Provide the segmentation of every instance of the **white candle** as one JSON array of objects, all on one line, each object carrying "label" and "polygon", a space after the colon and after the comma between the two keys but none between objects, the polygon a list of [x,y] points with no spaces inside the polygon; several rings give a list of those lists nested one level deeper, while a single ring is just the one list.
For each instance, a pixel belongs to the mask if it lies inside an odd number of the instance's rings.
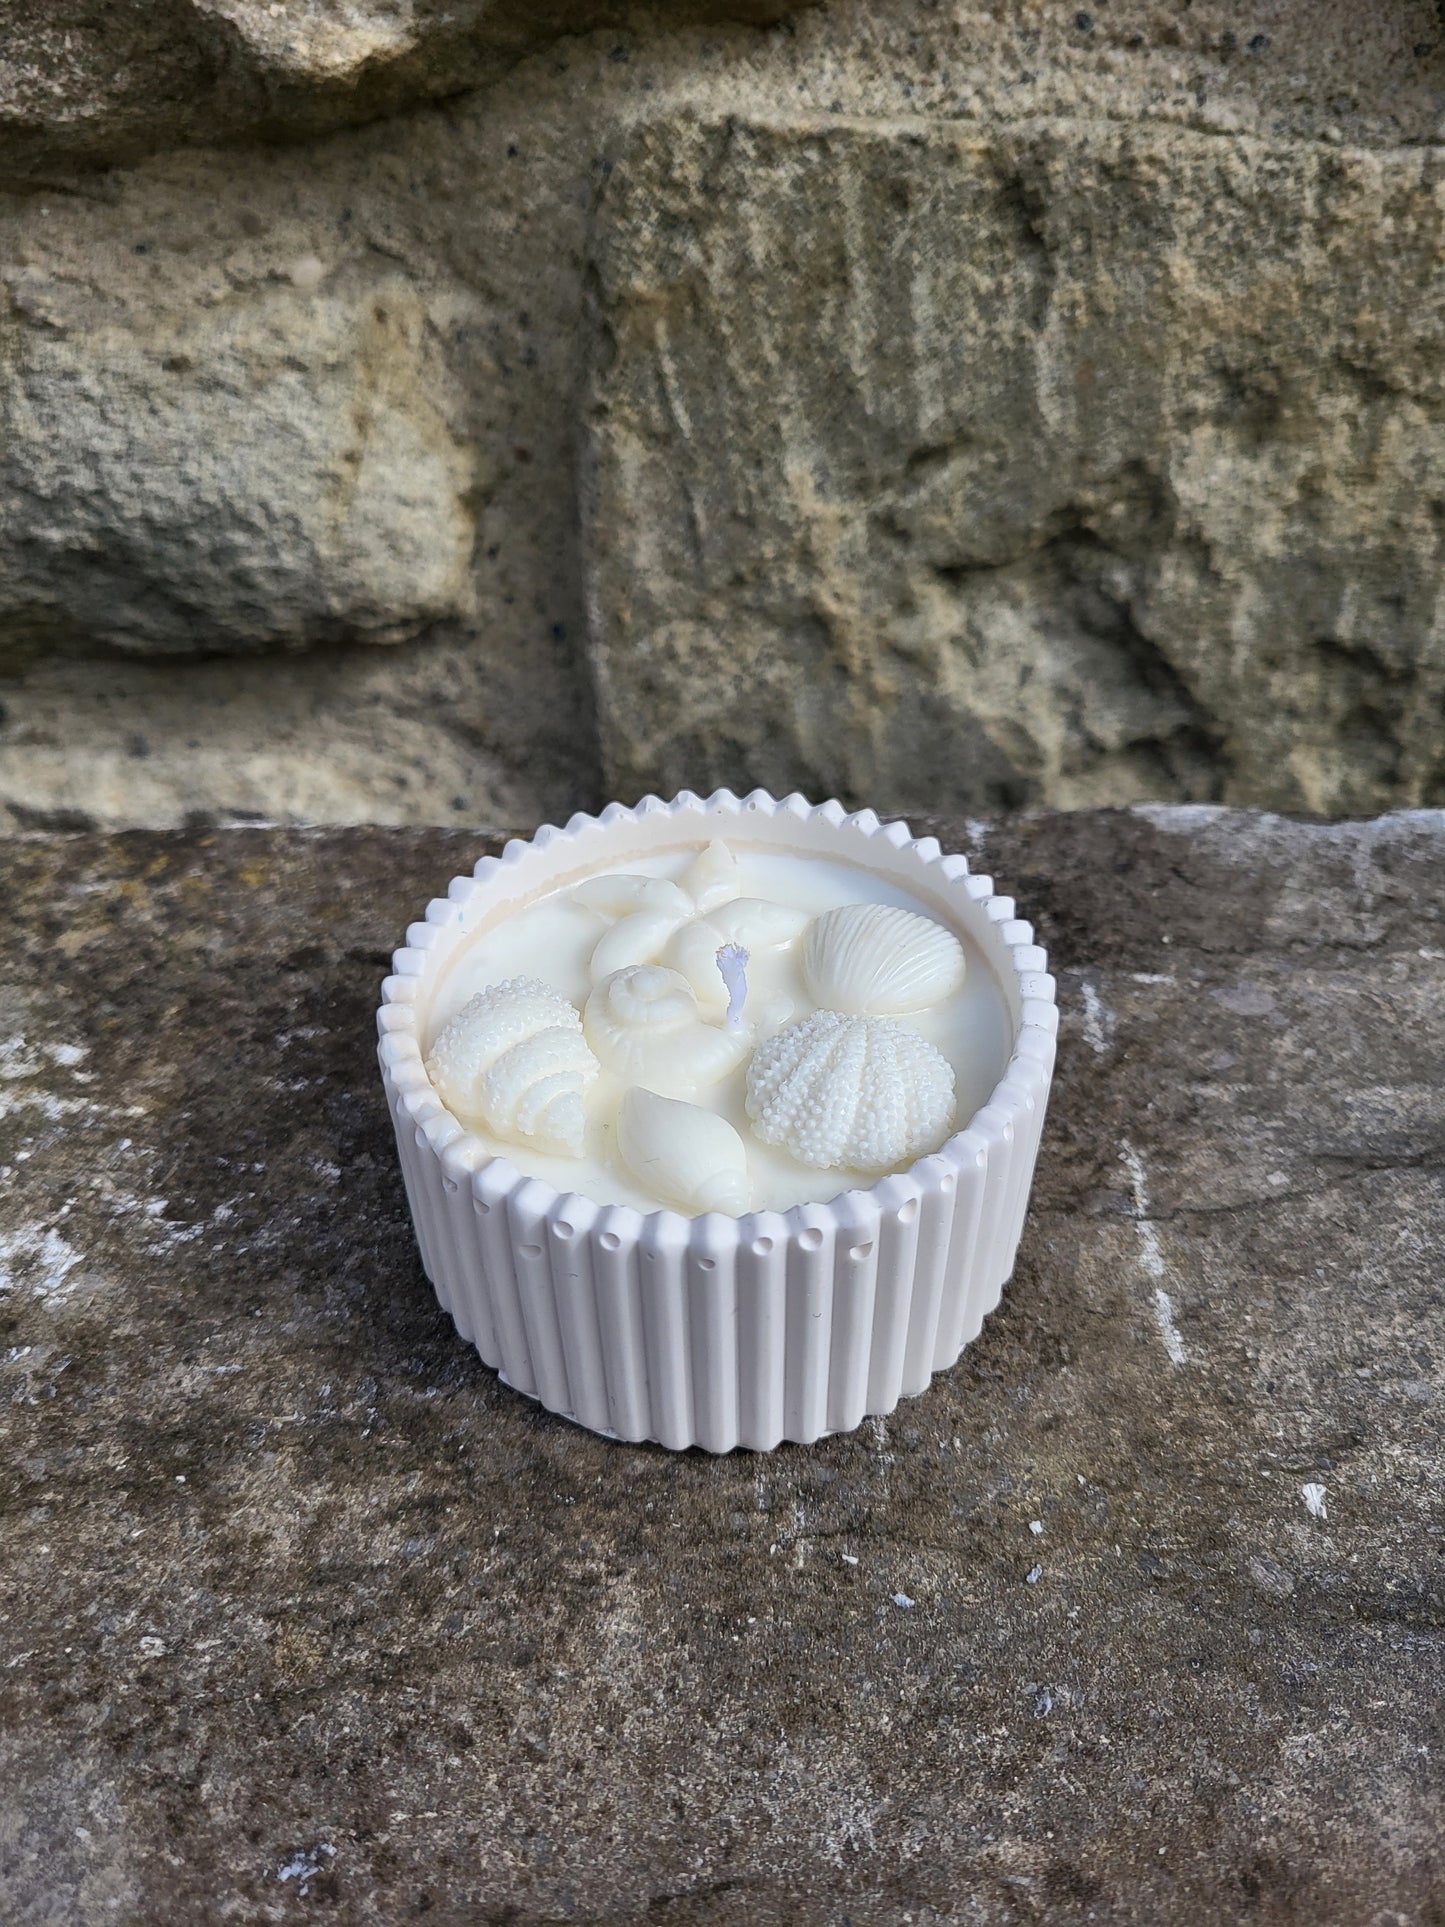
[{"label": "white candle", "polygon": [[[432,999],[425,1043],[441,1095],[467,1130],[522,1172],[601,1204],[688,1211],[686,1185],[705,1168],[723,1177],[698,1195],[731,1199],[730,1210],[783,1210],[863,1185],[933,1149],[984,1104],[1008,1062],[1012,1026],[1002,986],[976,944],[884,876],[848,864],[716,839],[710,845],[643,856],[578,877],[482,925],[457,949]],[[803,1123],[768,1081],[768,1068],[788,1055],[779,1036],[831,1009],[840,1014],[826,1037],[797,1036],[836,1128]],[[849,1000],[863,936],[873,962],[897,978],[916,952],[927,993],[931,929],[948,988],[903,1009],[881,991],[883,1009]],[[830,1085],[836,1035],[871,1025],[867,1074],[881,1080],[882,1123],[850,1129],[857,1090]],[[918,1079],[925,1133],[894,1165],[879,1165],[894,1131],[906,1130],[902,1089]],[[850,905],[888,905],[911,915],[860,931],[817,920]],[[482,993],[487,1040],[454,1021]],[[526,1031],[525,1050],[500,1059],[495,1048]],[[949,980],[953,944],[961,945],[962,984]]]},{"label": "white candle", "polygon": [[[918,1392],[976,1336],[1012,1271],[1054,1062],[1057,1011],[1045,954],[1011,899],[930,838],[834,803],[720,792],[608,808],[510,843],[432,901],[395,955],[378,1013],[378,1056],[423,1265],[460,1332],[511,1385],[598,1432],[720,1451],[840,1432]],[[749,952],[740,1010],[717,959],[733,945]]]}]

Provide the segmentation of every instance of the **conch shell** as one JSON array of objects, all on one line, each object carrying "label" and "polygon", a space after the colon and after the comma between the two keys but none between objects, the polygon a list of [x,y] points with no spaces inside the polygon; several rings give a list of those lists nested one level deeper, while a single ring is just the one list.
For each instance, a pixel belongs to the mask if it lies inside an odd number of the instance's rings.
[{"label": "conch shell", "polygon": [[664,1096],[636,1086],[624,1095],[617,1122],[617,1148],[628,1169],[650,1193],[689,1213],[720,1212],[737,1216],[748,1209],[747,1158],[743,1139],[726,1119],[697,1105]]},{"label": "conch shell", "polygon": [[442,1027],[426,1060],[426,1072],[444,1103],[460,1117],[478,1120],[496,1137],[560,1155],[583,1156],[585,1135],[585,1093],[598,1076],[599,1062],[583,1036],[579,1012],[560,992],[538,980],[519,977],[491,986],[474,996]]},{"label": "conch shell", "polygon": [[802,946],[802,965],[808,986],[819,1006],[851,1014],[892,1015],[923,1009],[940,1003],[960,987],[965,976],[965,955],[959,940],[938,922],[900,907],[876,902],[845,905],[820,915],[809,927]]},{"label": "conch shell", "polygon": [[759,1139],[781,1146],[800,1162],[820,1169],[846,1169],[875,1174],[895,1169],[940,1146],[952,1127],[955,1105],[955,1078],[952,1066],[923,1037],[892,1019],[820,1010],[778,1032],[757,1048],[748,1071],[746,1107]]},{"label": "conch shell", "polygon": [[740,1063],[751,1042],[745,1032],[733,1033],[702,1020],[696,997],[685,978],[661,965],[637,965],[615,973],[589,995],[583,1018],[587,1039],[603,1064],[622,1079],[668,1096],[684,1096],[717,1083]]}]

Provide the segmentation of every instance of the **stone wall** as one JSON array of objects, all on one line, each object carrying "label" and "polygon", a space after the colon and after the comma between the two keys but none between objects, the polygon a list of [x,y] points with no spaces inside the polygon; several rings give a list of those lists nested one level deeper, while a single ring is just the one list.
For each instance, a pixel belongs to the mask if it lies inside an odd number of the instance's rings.
[{"label": "stone wall", "polygon": [[654,786],[760,780],[910,808],[1200,797],[1337,811],[1436,801],[1445,793],[1441,279],[1445,31],[1433,0],[1100,0],[1092,6],[939,0],[525,6],[175,0],[146,10],[11,0],[0,97],[0,819],[37,826],[243,818],[518,821]]}]

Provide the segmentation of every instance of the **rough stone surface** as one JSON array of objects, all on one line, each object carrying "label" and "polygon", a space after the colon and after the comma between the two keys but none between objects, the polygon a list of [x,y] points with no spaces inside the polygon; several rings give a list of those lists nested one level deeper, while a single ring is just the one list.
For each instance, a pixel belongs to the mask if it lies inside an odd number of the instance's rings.
[{"label": "rough stone surface", "polygon": [[687,116],[644,124],[617,152],[599,222],[592,519],[587,539],[601,731],[612,785],[625,791],[747,778],[920,808],[1199,797],[1338,811],[1435,800],[1445,788],[1439,716],[1445,693],[1445,391],[1441,382],[1441,178],[1437,151],[1348,152],[1073,122],[981,132],[931,124],[764,124]]},{"label": "rough stone surface", "polygon": [[[583,302],[600,160],[639,116],[795,126],[801,142],[824,120],[864,123],[905,169],[924,125],[1004,152],[1013,127],[1037,177],[1044,138],[1095,155],[1107,130],[1138,135],[1176,189],[1214,153],[1227,186],[1244,155],[1267,151],[1281,182],[1281,259],[1300,271],[1293,235],[1333,208],[1344,224],[1320,243],[1357,261],[1361,230],[1399,210],[1358,185],[1374,155],[1388,180],[1433,156],[1445,111],[1445,34],[1434,0],[1278,0],[1047,6],[1032,0],[830,0],[765,27],[753,2],[632,8],[336,5],[332,0],[89,6],[0,3],[0,391],[9,417],[0,630],[0,820],[28,827],[251,818],[507,823],[604,800],[603,750],[618,770],[636,755],[635,722],[604,744],[588,683],[577,476],[586,371],[596,357]],[[1118,583],[1097,603],[1084,531],[1043,545],[1057,588],[1005,605],[990,632],[1037,619],[1049,698],[1027,691],[1026,740],[1006,753],[1041,769],[1022,789],[1050,801],[1220,785],[1222,765],[1146,648],[1133,674],[1121,657]],[[1388,658],[1367,604],[1340,622],[1314,787],[1340,801],[1429,796],[1414,716],[1433,699],[1427,645],[1414,613],[1377,617]],[[1361,422],[1310,423],[1312,390],[1271,400],[1246,388],[1241,405],[1289,502],[1296,440],[1347,463],[1328,476],[1331,525],[1415,582],[1422,555],[1419,501],[1400,501],[1400,528],[1367,523],[1406,448],[1425,461],[1424,427],[1397,396],[1362,400]],[[378,289],[409,319],[387,418],[427,453],[420,495],[373,470],[364,530],[327,521],[328,477],[355,441],[347,400],[375,394],[359,346]],[[938,697],[966,714],[957,760],[977,754],[1013,693],[1005,658],[989,657],[998,677]],[[1044,252],[1023,207],[1002,234],[999,289],[1019,288]],[[183,521],[169,451],[216,482],[214,532]],[[209,628],[209,649],[279,644],[286,654],[144,659],[133,652]],[[285,345],[296,419],[267,407],[278,381],[270,348],[232,359],[225,344],[272,334]],[[470,93],[326,136],[316,130],[493,74]],[[1080,706],[1104,741],[1080,746],[1068,693],[1097,664],[1110,672]],[[1058,276],[1097,316],[1102,284],[1064,247]],[[890,616],[897,557],[882,541],[870,604]],[[1330,731],[1350,745],[1351,788],[1329,782]],[[438,503],[435,556],[414,544],[425,501]],[[262,536],[262,501],[278,473],[284,507]],[[215,585],[215,623],[189,617],[206,583]],[[474,528],[465,583],[445,565]],[[232,540],[244,566],[222,582],[219,550]],[[167,367],[183,337],[202,346],[190,366]],[[385,651],[348,645],[385,634],[415,636]],[[1348,377],[1332,369],[1320,391],[1337,401]],[[1216,625],[1228,597],[1198,593]],[[985,754],[1001,794],[1015,779]],[[471,480],[452,494],[452,456]],[[1369,284],[1397,289],[1401,266]],[[336,638],[299,655],[292,641]]]},{"label": "rough stone surface", "polygon": [[117,323],[115,295],[84,294],[24,269],[11,280],[11,300],[31,323],[0,389],[0,625],[12,648],[82,641],[153,654],[236,652],[341,642],[402,640],[468,610],[474,525],[468,506],[475,460],[449,422],[445,367],[427,350],[427,310],[403,277],[372,276],[327,290],[275,286],[158,323],[154,314]]},{"label": "rough stone surface", "polygon": [[1010,882],[1052,948],[1066,1021],[1030,1226],[1004,1303],[959,1366],[889,1420],[813,1448],[719,1460],[611,1445],[548,1416],[497,1383],[439,1315],[414,1254],[371,1047],[375,987],[406,920],[479,846],[461,834],[369,831],[12,839],[0,856],[11,933],[0,1023],[0,1504],[0,1915],[15,1923],[298,1919],[319,1905],[348,1920],[981,1922],[1428,1922],[1445,1906],[1440,1768],[1445,1065],[1445,815],[1325,827],[1197,808],[933,826]]},{"label": "rough stone surface", "polygon": [[[290,139],[395,111],[413,101],[455,94],[494,77],[532,48],[564,34],[657,21],[658,10],[620,0],[356,0],[51,0],[0,0],[0,31],[7,57],[0,75],[0,166],[42,171],[59,161],[114,162],[177,144],[244,138]],[[792,0],[670,0],[672,18],[772,21],[789,11]]]}]

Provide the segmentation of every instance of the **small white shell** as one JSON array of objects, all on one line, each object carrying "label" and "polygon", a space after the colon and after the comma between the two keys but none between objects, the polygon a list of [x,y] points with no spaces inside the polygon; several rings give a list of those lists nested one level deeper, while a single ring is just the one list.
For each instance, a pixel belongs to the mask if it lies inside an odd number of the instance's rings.
[{"label": "small white shell", "polygon": [[705,914],[739,896],[740,882],[737,862],[728,846],[720,840],[713,840],[691,863],[681,881],[681,888],[689,896],[696,912]]},{"label": "small white shell", "polygon": [[720,1016],[726,1009],[729,997],[717,964],[717,954],[725,940],[709,922],[695,920],[684,924],[674,933],[662,953],[662,962],[686,978],[704,1012]]},{"label": "small white shell", "polygon": [[757,899],[737,899],[714,910],[706,919],[694,919],[679,926],[661,949],[660,960],[686,977],[704,1012],[711,1015],[724,1013],[729,1000],[717,963],[718,950],[735,943],[752,952],[778,948],[795,938],[807,920],[806,913]]},{"label": "small white shell", "polygon": [[696,1105],[667,1097],[637,1086],[624,1095],[617,1122],[618,1150],[628,1169],[652,1195],[689,1213],[721,1212],[737,1216],[746,1211],[748,1195],[746,1150],[741,1136],[725,1118]]},{"label": "small white shell", "polygon": [[757,898],[739,898],[709,913],[708,923],[719,935],[719,942],[737,943],[753,951],[780,948],[792,942],[808,923],[808,913],[791,906]]},{"label": "small white shell", "polygon": [[489,987],[471,998],[439,1031],[424,1067],[441,1099],[456,1115],[480,1120],[493,1135],[560,1155],[582,1156],[585,1136],[585,1093],[598,1076],[599,1064],[583,1035],[579,1012],[561,993],[538,980],[518,977]]},{"label": "small white shell", "polygon": [[679,925],[679,919],[667,911],[643,909],[622,917],[605,932],[593,950],[589,967],[591,981],[597,985],[619,970],[655,960]]},{"label": "small white shell", "polygon": [[746,1106],[760,1140],[785,1147],[799,1162],[821,1169],[848,1169],[873,1174],[895,1169],[940,1146],[953,1126],[955,1077],[951,1064],[918,1034],[892,1019],[821,1010],[785,1028],[757,1048],[748,1072]]},{"label": "small white shell", "polygon": [[852,1014],[889,1015],[923,1009],[943,1001],[961,986],[965,973],[965,953],[956,936],[932,919],[889,904],[861,903],[838,907],[819,916],[810,927],[803,943],[802,962],[807,984],[820,1006]]},{"label": "small white shell", "polygon": [[639,965],[617,972],[592,991],[584,1011],[585,1036],[604,1065],[621,1078],[669,1096],[684,1096],[715,1084],[738,1065],[749,1047],[749,1037],[703,1021],[696,998],[685,977],[660,965]]},{"label": "small white shell", "polygon": [[676,884],[666,879],[616,872],[586,878],[573,887],[572,899],[593,913],[618,919],[639,911],[649,911],[679,918],[692,914],[692,902]]}]

